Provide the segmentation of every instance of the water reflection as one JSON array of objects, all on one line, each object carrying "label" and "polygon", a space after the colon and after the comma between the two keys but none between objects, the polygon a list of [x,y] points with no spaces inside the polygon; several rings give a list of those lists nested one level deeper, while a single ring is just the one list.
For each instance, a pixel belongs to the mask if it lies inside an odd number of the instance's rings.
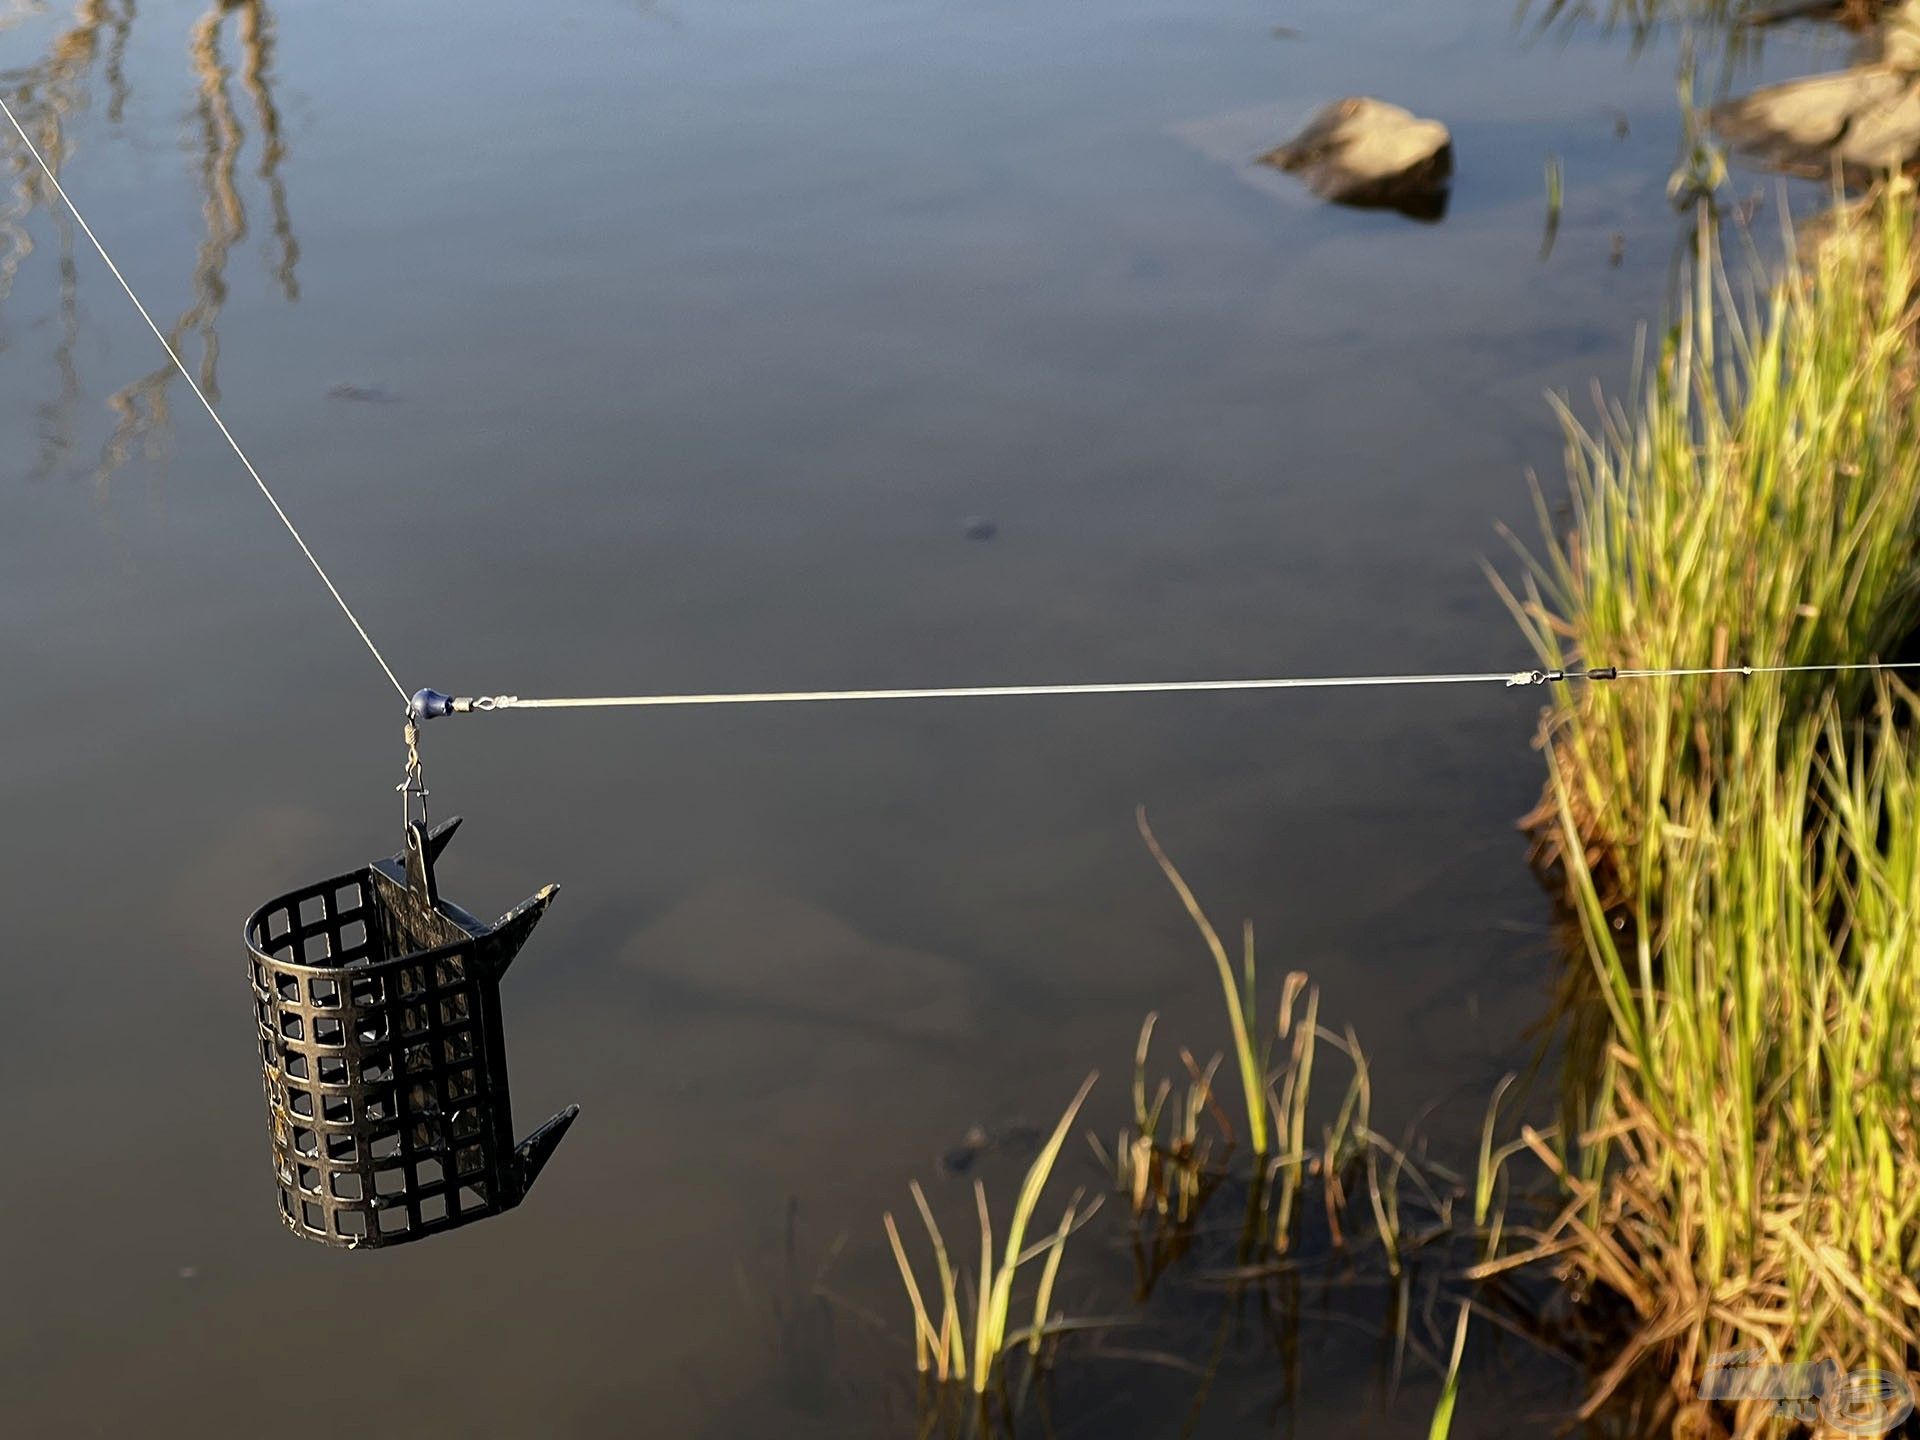
[{"label": "water reflection", "polygon": [[1663,25],[1678,23],[1711,25],[1725,29],[1744,24],[1765,7],[1753,0],[1539,0],[1523,0],[1520,13],[1539,32],[1591,23],[1611,32],[1626,32],[1638,47]]},{"label": "water reflection", "polygon": [[[256,176],[264,186],[274,241],[268,263],[278,290],[287,302],[297,302],[299,250],[282,170],[288,149],[273,89],[274,21],[266,0],[216,0],[189,31],[187,54],[198,86],[190,132],[204,228],[191,275],[193,299],[166,331],[168,342],[185,361],[188,338],[197,341],[196,379],[211,400],[219,400],[217,323],[228,294],[226,270],[233,247],[248,237],[250,224],[238,174],[248,137],[234,98],[228,47],[238,41],[239,82],[260,140]],[[136,12],[135,0],[82,0],[70,27],[56,35],[45,60],[0,74],[0,87],[35,145],[57,171],[73,153],[69,130],[90,103],[89,81],[98,63],[107,88],[107,122],[120,124],[129,98],[123,57]],[[41,407],[40,453],[33,472],[36,478],[56,472],[74,448],[80,380],[75,356],[78,342],[78,292],[71,223],[25,150],[15,143],[0,151],[8,191],[0,215],[0,302],[34,246],[25,222],[36,208],[53,214],[60,239],[60,326],[55,355],[59,391]],[[106,401],[116,420],[93,473],[95,488],[104,499],[112,479],[140,445],[154,454],[169,427],[173,366],[167,362],[117,390]]]},{"label": "water reflection", "polygon": [[[58,168],[69,151],[64,121],[87,104],[86,83],[105,37],[109,119],[118,124],[125,105],[124,51],[134,11],[133,1],[86,0],[77,10],[74,25],[57,36],[46,59],[37,65],[0,74],[11,108],[42,154]],[[39,406],[39,452],[30,475],[37,479],[55,470],[71,452],[80,382],[75,357],[79,338],[77,281],[71,220],[63,210],[55,216],[60,248],[59,331],[54,360],[59,383],[55,396]],[[52,190],[22,147],[9,145],[4,168],[8,178],[6,202],[0,209],[0,302],[8,296],[20,267],[34,247],[24,223],[32,210],[49,199]]]},{"label": "water reflection", "polygon": [[[134,1],[82,0],[71,27],[57,35],[46,58],[35,65],[0,72],[0,84],[17,119],[56,170],[68,155],[65,133],[66,119],[84,110],[88,100],[85,84],[98,57],[103,30],[108,38],[105,76],[109,89],[108,119],[118,124],[125,105],[124,50],[134,11]],[[7,298],[19,268],[34,248],[24,222],[34,209],[50,199],[51,189],[23,150],[10,135],[5,139],[0,166],[7,178],[5,203],[0,208],[0,300]]]},{"label": "water reflection", "polygon": [[[1695,45],[1714,60],[1714,92],[1724,94],[1735,77],[1758,66],[1763,57],[1762,37],[1767,26],[1786,19],[1825,18],[1824,10],[1790,10],[1758,0],[1520,0],[1516,23],[1533,38],[1551,37],[1563,42],[1589,28],[1606,37],[1625,36],[1632,54],[1639,57],[1663,31],[1678,30],[1690,48]],[[1682,72],[1692,70],[1691,54],[1683,56]]]},{"label": "water reflection", "polygon": [[[222,51],[229,16],[237,13],[242,78],[262,140],[258,175],[266,185],[276,245],[273,274],[286,301],[298,300],[296,269],[299,255],[280,169],[286,150],[279,113],[272,94],[273,21],[265,0],[220,0],[193,26],[188,49],[198,86],[196,110],[199,162],[197,173],[205,233],[196,253],[192,282],[195,299],[167,331],[168,344],[186,361],[185,342],[190,334],[198,340],[197,382],[210,401],[219,402],[217,321],[227,296],[226,267],[231,250],[249,234],[247,214],[236,177],[246,137],[230,92],[231,71]],[[144,438],[150,454],[163,439],[171,418],[169,395],[176,371],[165,362],[108,397],[117,422],[95,474],[95,485],[103,494],[113,474],[125,464],[135,444]]]}]

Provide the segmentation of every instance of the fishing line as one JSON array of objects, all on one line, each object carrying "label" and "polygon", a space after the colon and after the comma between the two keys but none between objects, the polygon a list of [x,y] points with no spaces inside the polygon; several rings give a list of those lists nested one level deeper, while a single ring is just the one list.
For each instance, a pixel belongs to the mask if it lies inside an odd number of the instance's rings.
[{"label": "fishing line", "polygon": [[1575,681],[1601,682],[1661,678],[1905,670],[1920,668],[1920,661],[1888,662],[1871,661],[1824,664],[1699,667],[1604,667],[1487,672],[1251,678],[1245,679],[768,692],[729,692],[611,696],[526,698],[512,695],[452,697],[430,689],[417,692],[409,701],[410,714],[418,721],[452,714],[485,713],[513,709],[552,709],[665,707],[1128,694],[1423,686],[1500,683],[1509,689]]},{"label": "fishing line", "polygon": [[301,534],[109,254],[3,98],[0,98],[0,108],[31,156],[156,337],[164,351],[185,380],[338,605],[403,700],[408,695],[394,671]]}]

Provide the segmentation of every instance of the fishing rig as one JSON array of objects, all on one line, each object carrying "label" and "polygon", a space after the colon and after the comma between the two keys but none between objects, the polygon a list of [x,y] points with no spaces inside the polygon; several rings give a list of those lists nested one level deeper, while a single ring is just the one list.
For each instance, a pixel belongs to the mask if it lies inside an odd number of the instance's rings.
[{"label": "fishing rig", "polygon": [[434,865],[461,821],[431,826],[419,746],[421,724],[451,716],[551,709],[838,703],[1483,684],[1528,688],[1560,683],[1920,668],[1920,661],[1567,669],[879,689],[525,698],[508,694],[458,698],[428,687],[409,692],[2,97],[0,111],[169,357],[403,702],[406,761],[401,783],[403,846],[394,856],[281,895],[254,911],[245,924],[280,1214],[289,1229],[308,1240],[343,1248],[370,1248],[420,1239],[512,1208],[521,1201],[579,1112],[570,1105],[516,1144],[510,1109],[499,982],[558,891],[549,885],[489,926],[439,895]]}]

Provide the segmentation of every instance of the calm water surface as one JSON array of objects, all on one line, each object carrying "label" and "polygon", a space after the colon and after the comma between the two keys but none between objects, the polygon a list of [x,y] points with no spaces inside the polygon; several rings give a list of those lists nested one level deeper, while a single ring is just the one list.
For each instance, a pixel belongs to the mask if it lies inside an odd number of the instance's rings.
[{"label": "calm water surface", "polygon": [[[1677,147],[1675,37],[1516,30],[1510,1],[820,0],[202,6],[127,2],[0,7],[0,86],[65,153],[68,185],[157,316],[215,370],[220,405],[412,687],[540,694],[1517,668],[1528,660],[1477,566],[1560,455],[1543,390],[1625,383],[1639,320],[1658,318],[1680,229],[1663,192]],[[1098,1128],[1119,1124],[1136,1027],[1158,1008],[1163,1053],[1223,1044],[1213,971],[1132,829],[1139,803],[1221,920],[1254,919],[1270,976],[1306,967],[1373,1053],[1383,1129],[1428,1119],[1436,1151],[1463,1153],[1490,1084],[1527,1053],[1553,979],[1548,917],[1511,824],[1536,795],[1535,696],[1480,689],[478,717],[428,731],[435,807],[469,819],[442,872],[449,894],[491,914],[552,879],[564,895],[509,981],[510,1051],[522,1126],[573,1100],[585,1113],[524,1210],[432,1244],[358,1258],[297,1244],[276,1223],[239,925],[267,897],[395,848],[396,701],[180,383],[98,262],[44,206],[13,207],[0,286],[0,799],[0,1108],[0,1428],[13,1435],[231,1435],[380,1414],[412,1435],[880,1435],[910,1433],[905,1315],[878,1220],[920,1176],[959,1235],[970,1201],[938,1160],[974,1123],[1047,1122],[1092,1065]],[[1329,98],[1376,92],[1453,126],[1460,175],[1443,224],[1329,210],[1247,164]],[[1286,1404],[1252,1325],[1194,1421],[1202,1435],[1422,1433],[1433,1387],[1415,1374],[1390,1394],[1376,1342],[1305,1323],[1300,1392]],[[1059,1434],[1176,1435],[1199,1388],[1183,1371],[1088,1361],[1063,1386]],[[1550,1432],[1567,1378],[1488,1339],[1464,1408],[1489,1433]],[[1061,1299],[1083,1309],[1127,1269],[1109,1231],[1077,1244]],[[1539,258],[1548,152],[1568,176],[1557,248]],[[1746,76],[1809,66],[1818,42],[1783,36]],[[1191,1351],[1190,1336],[1148,1330],[1135,1347]],[[825,1304],[805,1294],[841,1236]],[[1004,1205],[1018,1164],[984,1162]],[[1098,1183],[1077,1141],[1064,1171]]]}]

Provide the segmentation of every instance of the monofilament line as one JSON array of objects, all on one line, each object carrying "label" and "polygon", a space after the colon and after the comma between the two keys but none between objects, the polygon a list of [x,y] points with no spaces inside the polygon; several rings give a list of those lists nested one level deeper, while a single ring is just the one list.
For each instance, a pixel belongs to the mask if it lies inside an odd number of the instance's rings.
[{"label": "monofilament line", "polygon": [[472,702],[473,710],[734,705],[1164,693],[1511,682],[1513,671],[1453,674],[1264,678],[1180,681],[877,689],[826,691],[746,692],[695,694],[551,698],[485,697]]},{"label": "monofilament line", "polygon": [[1617,678],[1628,679],[1709,676],[1748,676],[1802,673],[1833,673],[1879,671],[1899,671],[1920,668],[1920,661],[1887,662],[1877,661],[1859,661],[1811,664],[1756,666],[1746,665],[1708,667],[1678,667],[1646,669],[1622,667],[1617,670]]},{"label": "monofilament line", "polygon": [[0,98],[1,110],[52,187],[148,325],[173,364],[177,368],[312,567],[403,700],[409,695],[374,641],[192,375],[57,178],[4,99]]},{"label": "monofilament line", "polygon": [[520,709],[674,707],[1169,693],[1430,686],[1498,683],[1513,689],[1570,681],[1605,682],[1703,676],[1755,676],[1768,674],[1906,670],[1920,668],[1920,661],[1889,662],[1867,661],[1800,665],[1644,668],[1598,667],[1588,669],[1318,676],[1143,682],[1091,683],[764,692],[736,692],[532,698],[507,695],[455,698],[424,690],[414,697],[414,713],[422,720],[442,715]]}]

